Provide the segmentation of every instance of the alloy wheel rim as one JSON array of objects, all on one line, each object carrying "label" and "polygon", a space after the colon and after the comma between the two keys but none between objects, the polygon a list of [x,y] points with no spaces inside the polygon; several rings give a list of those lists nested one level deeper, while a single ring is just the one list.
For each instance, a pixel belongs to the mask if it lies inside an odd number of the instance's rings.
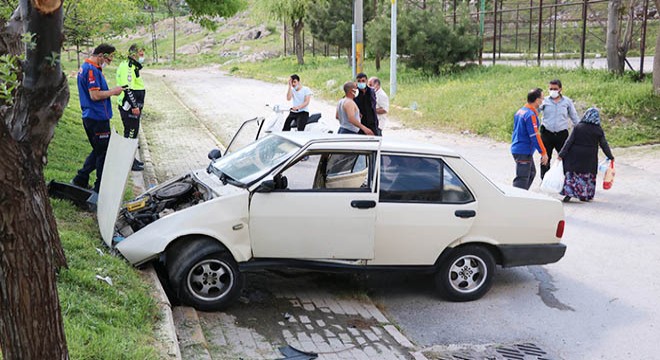
[{"label": "alloy wheel rim", "polygon": [[448,276],[449,283],[455,291],[466,294],[476,291],[483,285],[487,277],[487,267],[484,261],[479,257],[471,255],[466,255],[459,258],[453,263],[449,269]]},{"label": "alloy wheel rim", "polygon": [[192,267],[188,274],[186,283],[189,291],[195,298],[205,301],[212,301],[217,300],[225,296],[233,286],[234,280],[233,274],[231,268],[225,262],[214,259],[206,259],[199,262]]}]

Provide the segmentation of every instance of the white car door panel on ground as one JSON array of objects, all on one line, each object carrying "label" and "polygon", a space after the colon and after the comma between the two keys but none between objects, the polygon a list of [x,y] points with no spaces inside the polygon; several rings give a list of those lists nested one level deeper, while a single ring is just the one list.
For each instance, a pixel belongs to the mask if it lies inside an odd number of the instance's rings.
[{"label": "white car door panel on ground", "polygon": [[250,208],[250,233],[252,241],[254,257],[263,258],[338,259],[374,259],[374,230],[378,195],[373,190],[375,158],[377,143],[373,143],[374,151],[314,150],[306,154],[275,176],[280,187],[271,193],[255,192],[252,197]]}]

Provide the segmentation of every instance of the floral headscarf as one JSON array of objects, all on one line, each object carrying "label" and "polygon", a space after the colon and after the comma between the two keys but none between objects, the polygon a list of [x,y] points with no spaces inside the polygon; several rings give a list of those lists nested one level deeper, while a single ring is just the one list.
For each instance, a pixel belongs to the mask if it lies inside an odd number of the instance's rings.
[{"label": "floral headscarf", "polygon": [[598,125],[600,126],[601,121],[599,111],[596,107],[591,107],[585,112],[580,122],[588,123]]}]

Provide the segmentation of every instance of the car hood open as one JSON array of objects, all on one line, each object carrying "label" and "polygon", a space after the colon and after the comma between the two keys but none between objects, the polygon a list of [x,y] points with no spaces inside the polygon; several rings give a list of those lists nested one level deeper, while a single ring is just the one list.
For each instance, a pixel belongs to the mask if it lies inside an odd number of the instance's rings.
[{"label": "car hood open", "polygon": [[111,247],[113,238],[115,225],[122,201],[125,188],[129,174],[138,145],[138,139],[125,138],[112,129],[104,166],[97,206],[97,216],[100,232],[103,239],[106,244]]}]

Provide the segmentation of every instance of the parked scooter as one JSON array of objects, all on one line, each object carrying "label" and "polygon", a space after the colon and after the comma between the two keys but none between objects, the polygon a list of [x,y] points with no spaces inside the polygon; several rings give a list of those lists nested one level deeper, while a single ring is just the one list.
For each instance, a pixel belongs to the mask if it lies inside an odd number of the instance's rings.
[{"label": "parked scooter", "polygon": [[[267,107],[271,107],[274,115],[265,119],[264,132],[267,133],[282,131],[284,126],[284,123],[290,111],[290,107],[278,105],[280,104],[272,105],[266,104]],[[321,120],[321,113],[312,113],[308,118],[304,131],[317,132],[334,133],[337,131]],[[297,124],[295,118],[291,125],[291,131],[297,131]]]}]

